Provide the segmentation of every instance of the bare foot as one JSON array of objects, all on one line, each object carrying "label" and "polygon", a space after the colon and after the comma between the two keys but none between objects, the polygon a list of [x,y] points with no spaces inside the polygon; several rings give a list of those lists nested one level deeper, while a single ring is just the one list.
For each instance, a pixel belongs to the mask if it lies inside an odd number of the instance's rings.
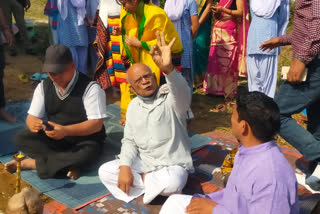
[{"label": "bare foot", "polygon": [[227,111],[226,106],[225,104],[218,104],[214,109],[210,109],[210,112],[220,112],[225,113]]},{"label": "bare foot", "polygon": [[0,111],[0,119],[2,119],[8,122],[12,123],[16,122],[16,118],[11,115],[3,108],[1,108]]},{"label": "bare foot", "polygon": [[71,170],[67,173],[67,177],[68,177],[73,180],[77,180],[80,176],[80,170],[78,169],[69,169]]},{"label": "bare foot", "polygon": [[144,184],[146,173],[142,173],[140,174],[141,176]]},{"label": "bare foot", "polygon": [[[31,170],[36,169],[36,164],[34,159],[29,158],[24,160],[21,163],[21,170]],[[17,169],[17,162],[14,160],[11,161],[5,164],[5,170],[6,170],[11,173],[15,173]]]},{"label": "bare foot", "polygon": [[125,119],[121,119],[120,121],[119,119],[119,124],[123,126],[125,126],[126,120]]},{"label": "bare foot", "polygon": [[15,173],[17,168],[17,162],[15,160],[11,160],[13,161],[7,162],[4,166],[5,170],[6,170],[10,173]]}]

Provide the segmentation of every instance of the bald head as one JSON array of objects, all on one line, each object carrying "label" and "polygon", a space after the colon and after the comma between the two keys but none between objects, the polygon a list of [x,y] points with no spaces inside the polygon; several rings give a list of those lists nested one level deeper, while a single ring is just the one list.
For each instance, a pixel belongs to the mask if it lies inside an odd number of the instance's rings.
[{"label": "bald head", "polygon": [[148,66],[144,64],[136,63],[138,64],[134,64],[128,69],[127,74],[127,79],[131,86],[132,91],[138,95],[143,96],[149,96],[153,94],[156,90],[157,86],[156,78],[149,66]]},{"label": "bald head", "polygon": [[127,81],[131,84],[133,84],[134,80],[135,80],[142,76],[146,73],[152,73],[150,67],[144,64],[138,63],[134,64],[127,70]]}]

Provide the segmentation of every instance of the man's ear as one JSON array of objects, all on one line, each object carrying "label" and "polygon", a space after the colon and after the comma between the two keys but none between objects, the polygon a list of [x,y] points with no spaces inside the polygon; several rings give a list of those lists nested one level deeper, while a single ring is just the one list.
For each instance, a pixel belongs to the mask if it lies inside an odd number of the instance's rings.
[{"label": "man's ear", "polygon": [[156,74],[154,73],[152,73],[153,75],[154,80],[157,82]]},{"label": "man's ear", "polygon": [[133,86],[131,84],[129,87],[131,92],[137,95],[137,94]]},{"label": "man's ear", "polygon": [[249,132],[250,128],[249,124],[244,120],[243,120],[241,121],[240,122],[240,127],[242,136],[247,136]]},{"label": "man's ear", "polygon": [[74,71],[76,69],[76,65],[75,62],[72,62],[71,66]]}]

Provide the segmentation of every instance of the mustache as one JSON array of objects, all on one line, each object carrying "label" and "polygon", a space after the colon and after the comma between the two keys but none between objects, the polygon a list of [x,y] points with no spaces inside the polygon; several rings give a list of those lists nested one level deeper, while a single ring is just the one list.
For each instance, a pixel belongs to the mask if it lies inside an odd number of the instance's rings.
[{"label": "mustache", "polygon": [[146,88],[152,87],[152,84],[151,83],[146,85],[143,87],[143,90],[148,89]]}]

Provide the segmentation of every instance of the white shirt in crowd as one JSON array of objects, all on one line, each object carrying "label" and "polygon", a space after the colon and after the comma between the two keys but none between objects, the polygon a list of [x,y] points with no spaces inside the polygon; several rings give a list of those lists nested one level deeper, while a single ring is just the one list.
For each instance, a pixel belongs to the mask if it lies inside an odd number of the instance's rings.
[{"label": "white shirt in crowd", "polygon": [[[87,88],[83,97],[83,101],[85,110],[87,115],[87,119],[90,120],[106,118],[107,117],[106,108],[106,98],[105,93],[98,83],[94,82],[94,83],[88,85],[89,88]],[[39,83],[34,92],[33,98],[28,113],[29,114],[39,118],[43,118],[46,116],[45,107],[45,100],[43,86],[43,82]],[[73,88],[76,83],[75,81],[78,77],[79,73],[76,71],[73,76],[72,80],[69,83],[64,93],[62,93],[60,89],[55,86],[57,92],[59,97],[64,97],[68,96],[71,92]]]}]

